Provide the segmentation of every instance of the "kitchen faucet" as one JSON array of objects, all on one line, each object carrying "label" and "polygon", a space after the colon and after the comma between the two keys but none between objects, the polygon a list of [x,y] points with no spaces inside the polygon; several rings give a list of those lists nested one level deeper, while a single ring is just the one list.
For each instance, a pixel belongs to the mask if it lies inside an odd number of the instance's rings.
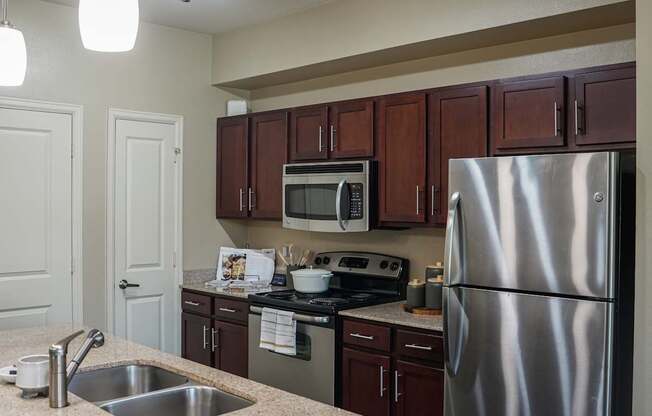
[{"label": "kitchen faucet", "polygon": [[68,346],[71,341],[78,336],[85,332],[80,330],[62,339],[49,347],[49,404],[51,408],[60,408],[68,406],[68,386],[78,369],[81,363],[89,352],[91,348],[97,348],[104,345],[104,337],[103,333],[96,329],[91,329],[88,333],[87,337],[69,364],[66,366],[66,359]]}]

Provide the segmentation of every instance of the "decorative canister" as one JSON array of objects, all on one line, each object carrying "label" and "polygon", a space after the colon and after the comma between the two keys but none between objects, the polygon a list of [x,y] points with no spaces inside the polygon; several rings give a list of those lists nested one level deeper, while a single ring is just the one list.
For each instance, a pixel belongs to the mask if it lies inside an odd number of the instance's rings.
[{"label": "decorative canister", "polygon": [[442,309],[442,294],[443,280],[441,275],[436,278],[429,278],[426,284],[425,307],[433,309]]},{"label": "decorative canister", "polygon": [[420,280],[414,279],[408,283],[407,288],[407,298],[406,305],[411,308],[416,308],[425,306],[425,282]]},{"label": "decorative canister", "polygon": [[426,277],[426,281],[431,278],[436,278],[441,275],[443,276],[444,272],[443,262],[439,261],[434,264],[435,265],[430,265],[426,266],[425,277]]}]

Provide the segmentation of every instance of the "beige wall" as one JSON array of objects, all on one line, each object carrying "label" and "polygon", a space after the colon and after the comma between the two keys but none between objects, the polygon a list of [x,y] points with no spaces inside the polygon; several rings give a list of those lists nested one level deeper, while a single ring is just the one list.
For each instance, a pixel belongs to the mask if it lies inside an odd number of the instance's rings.
[{"label": "beige wall", "polygon": [[[252,91],[252,104],[254,111],[258,111],[431,87],[583,67],[597,65],[631,61],[635,58],[634,24],[625,25],[482,49],[398,64]],[[250,221],[248,228],[248,241],[252,247],[276,247],[289,242],[315,250],[351,249],[382,252],[406,257],[411,261],[413,277],[422,277],[425,265],[443,259],[444,232],[440,229],[414,229],[399,231],[377,231],[361,234],[337,234],[313,233],[285,230],[277,223]]]},{"label": "beige wall", "polygon": [[11,20],[24,34],[28,50],[28,71],[25,84],[17,88],[0,88],[0,95],[79,104],[84,106],[84,280],[84,313],[86,324],[103,328],[106,322],[105,309],[105,204],[107,111],[109,107],[184,115],[185,120],[184,177],[184,254],[185,268],[212,267],[215,261],[215,247],[220,244],[232,244],[232,237],[241,244],[247,233],[242,225],[230,224],[225,228],[214,219],[215,143],[215,117],[222,114],[228,95],[210,86],[211,36],[142,23],[135,51],[122,54],[102,54],[84,50],[80,40],[76,9],[36,0],[11,1]]},{"label": "beige wall", "polygon": [[650,274],[652,270],[652,106],[652,3],[648,0],[637,0],[636,5],[637,20],[636,25],[637,83],[637,215],[636,279],[634,370],[634,402],[633,415],[652,415],[652,322],[652,283]]},{"label": "beige wall", "polygon": [[212,80],[215,84],[287,70],[403,46],[462,34],[499,26],[507,25],[622,2],[618,0],[584,0],[562,1],[517,0],[484,1],[470,0],[348,0],[332,2],[322,6],[251,27],[247,27],[215,36],[213,60],[217,63],[213,68]]}]

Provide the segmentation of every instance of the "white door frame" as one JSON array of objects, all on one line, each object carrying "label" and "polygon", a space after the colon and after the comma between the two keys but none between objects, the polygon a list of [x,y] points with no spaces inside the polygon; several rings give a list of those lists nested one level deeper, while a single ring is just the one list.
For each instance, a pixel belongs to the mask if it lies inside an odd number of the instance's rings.
[{"label": "white door frame", "polygon": [[77,325],[83,325],[83,106],[78,105],[36,100],[0,96],[0,108],[53,113],[70,115],[72,120],[72,185],[72,257],[71,261],[72,271],[72,299],[73,323]]},{"label": "white door frame", "polygon": [[[175,146],[183,150],[183,116],[126,110],[114,108],[108,109],[107,154],[107,174],[106,193],[107,197],[106,228],[106,296],[107,329],[109,333],[113,334],[115,330],[114,304],[115,300],[114,288],[115,242],[115,178],[116,124],[118,120],[125,120],[169,124],[175,126]],[[183,282],[183,220],[183,158],[181,153],[177,160],[175,179],[175,193],[177,197],[175,204],[175,237],[174,248],[176,253],[175,266],[176,288],[179,293],[175,297],[175,328],[180,328],[180,292],[178,288]],[[180,350],[180,342],[176,347]]]}]

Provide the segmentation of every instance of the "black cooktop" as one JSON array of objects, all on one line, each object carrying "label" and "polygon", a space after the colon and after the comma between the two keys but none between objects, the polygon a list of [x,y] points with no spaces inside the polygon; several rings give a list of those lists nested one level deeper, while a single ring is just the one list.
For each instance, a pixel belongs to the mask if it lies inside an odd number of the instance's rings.
[{"label": "black cooktop", "polygon": [[379,293],[373,293],[332,288],[325,292],[312,294],[301,293],[294,290],[288,290],[249,295],[249,301],[253,304],[279,308],[296,311],[302,311],[329,314],[333,315],[342,310],[391,302],[400,300],[399,296],[395,294]]}]

